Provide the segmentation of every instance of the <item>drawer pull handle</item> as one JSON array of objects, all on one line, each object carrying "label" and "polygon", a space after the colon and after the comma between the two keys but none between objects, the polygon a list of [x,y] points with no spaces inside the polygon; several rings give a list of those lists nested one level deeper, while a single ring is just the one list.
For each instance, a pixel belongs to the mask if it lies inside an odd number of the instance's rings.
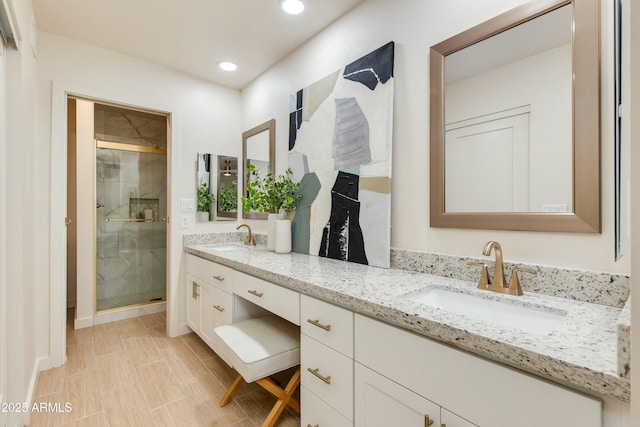
[{"label": "drawer pull handle", "polygon": [[249,293],[260,298],[261,297],[263,296],[263,293],[261,292],[256,291],[258,290],[248,290],[248,294]]},{"label": "drawer pull handle", "polygon": [[220,312],[223,312],[224,311],[224,307],[223,306],[215,305],[213,307]]},{"label": "drawer pull handle", "polygon": [[217,276],[213,276],[213,278],[221,282],[225,280],[226,279],[222,276],[216,275]]},{"label": "drawer pull handle", "polygon": [[319,320],[317,320],[307,319],[307,322],[326,331],[330,331],[331,329],[331,325],[324,325],[319,322]]},{"label": "drawer pull handle", "polygon": [[428,414],[425,414],[424,419],[424,427],[428,427],[430,426],[434,423],[434,419],[433,421]]},{"label": "drawer pull handle", "polygon": [[307,424],[307,427],[319,427],[319,425],[317,424],[312,426],[311,424]]},{"label": "drawer pull handle", "polygon": [[198,293],[199,287],[200,285],[194,281],[192,283],[192,298],[197,299],[199,296],[199,291]]},{"label": "drawer pull handle", "polygon": [[331,376],[322,376],[322,375],[317,372],[319,372],[319,368],[314,369],[308,368],[307,370],[319,379],[326,383],[327,384],[331,384]]}]

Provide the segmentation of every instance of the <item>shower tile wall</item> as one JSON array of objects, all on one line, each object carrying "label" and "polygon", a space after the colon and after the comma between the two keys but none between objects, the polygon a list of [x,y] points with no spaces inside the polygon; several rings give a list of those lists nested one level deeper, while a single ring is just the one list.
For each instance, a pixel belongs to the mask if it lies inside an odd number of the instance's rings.
[{"label": "shower tile wall", "polygon": [[[166,223],[158,220],[166,217],[167,195],[166,156],[108,149],[97,149],[97,174],[96,189],[97,201],[105,206],[97,209],[97,310],[114,308],[114,301],[126,301],[129,295],[131,303],[143,303],[153,299],[166,297]],[[158,145],[166,149],[166,117],[157,118],[148,114],[118,110],[100,110],[96,105],[95,118],[96,139],[139,145]],[[144,218],[144,213],[130,210],[130,199],[157,199],[153,206],[153,222],[105,222],[106,218],[120,219],[138,217]]]}]

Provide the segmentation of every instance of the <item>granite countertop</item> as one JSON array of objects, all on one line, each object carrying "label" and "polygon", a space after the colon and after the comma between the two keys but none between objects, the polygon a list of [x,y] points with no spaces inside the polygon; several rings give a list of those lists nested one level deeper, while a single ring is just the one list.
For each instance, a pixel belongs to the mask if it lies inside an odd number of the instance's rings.
[{"label": "granite countertop", "polygon": [[[476,289],[476,283],[404,270],[378,268],[296,253],[278,254],[268,251],[262,246],[221,251],[204,244],[185,243],[185,251],[285,287],[434,339],[446,344],[589,393],[617,398],[626,401],[630,401],[630,382],[617,374],[617,322],[624,309],[532,293],[516,297]],[[409,300],[407,295],[430,287],[446,288],[491,299],[506,299],[515,304],[532,305],[568,313],[549,335],[537,335],[520,331],[509,326],[475,320],[469,317],[434,308]]]}]

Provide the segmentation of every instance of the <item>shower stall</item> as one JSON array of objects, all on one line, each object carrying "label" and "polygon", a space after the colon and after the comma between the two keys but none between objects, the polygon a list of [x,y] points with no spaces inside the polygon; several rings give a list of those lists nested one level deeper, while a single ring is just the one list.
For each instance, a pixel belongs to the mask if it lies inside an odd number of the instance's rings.
[{"label": "shower stall", "polygon": [[94,115],[96,170],[96,313],[166,300],[167,218],[167,116],[103,105],[95,103]]}]

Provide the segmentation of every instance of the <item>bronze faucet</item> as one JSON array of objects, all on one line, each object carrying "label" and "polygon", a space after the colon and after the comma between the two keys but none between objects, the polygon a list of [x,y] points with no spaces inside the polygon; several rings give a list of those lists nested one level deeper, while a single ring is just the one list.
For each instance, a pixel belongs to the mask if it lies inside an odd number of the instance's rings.
[{"label": "bronze faucet", "polygon": [[482,253],[486,256],[490,256],[493,250],[495,254],[495,270],[493,279],[489,276],[487,264],[480,262],[469,262],[468,265],[474,265],[483,266],[480,280],[478,284],[478,288],[517,296],[523,295],[518,276],[518,272],[525,272],[533,274],[538,274],[535,270],[529,268],[519,267],[512,270],[511,276],[508,285],[505,280],[501,245],[495,241],[489,241],[484,247]]},{"label": "bronze faucet", "polygon": [[503,265],[502,249],[499,243],[495,241],[490,241],[485,244],[482,253],[486,256],[490,256],[493,249],[495,253],[495,270],[493,280],[491,280],[492,286],[505,286],[505,281]]},{"label": "bronze faucet", "polygon": [[238,230],[242,227],[246,227],[248,231],[247,237],[245,239],[244,243],[245,245],[254,246],[256,245],[255,240],[254,240],[250,226],[247,224],[241,224],[236,227],[236,230]]}]

